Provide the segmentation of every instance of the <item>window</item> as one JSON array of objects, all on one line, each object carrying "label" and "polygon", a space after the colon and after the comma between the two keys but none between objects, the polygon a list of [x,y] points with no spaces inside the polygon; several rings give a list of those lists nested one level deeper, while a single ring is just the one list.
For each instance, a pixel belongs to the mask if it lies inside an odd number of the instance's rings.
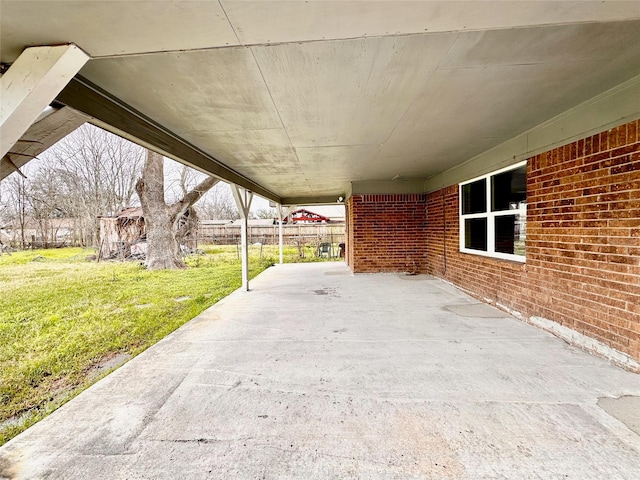
[{"label": "window", "polygon": [[460,250],[463,252],[525,262],[526,220],[526,161],[461,184],[460,185]]}]

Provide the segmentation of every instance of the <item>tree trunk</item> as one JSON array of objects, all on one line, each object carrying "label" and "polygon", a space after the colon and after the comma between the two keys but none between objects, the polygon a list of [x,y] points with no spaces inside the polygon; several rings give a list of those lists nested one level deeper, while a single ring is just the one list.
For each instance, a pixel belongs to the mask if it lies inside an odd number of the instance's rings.
[{"label": "tree trunk", "polygon": [[142,178],[136,183],[136,190],[140,199],[145,221],[147,241],[146,265],[149,270],[166,269],[176,269],[187,268],[182,260],[173,227],[174,220],[172,216],[170,207],[164,201],[164,180],[163,157],[159,154],[148,150],[142,173]]},{"label": "tree trunk", "polygon": [[180,253],[180,249],[173,230],[173,223],[168,211],[163,212],[149,217],[145,214],[145,223],[147,238],[146,267],[151,270],[166,269],[177,269],[186,268],[186,265],[182,259]]},{"label": "tree trunk", "polygon": [[163,157],[159,154],[148,150],[143,169],[142,178],[136,183],[136,190],[140,199],[144,217],[147,240],[146,267],[151,270],[164,269],[176,269],[187,268],[180,254],[180,247],[176,237],[179,220],[186,211],[190,207],[207,191],[219,181],[212,177],[208,177],[191,191],[187,193],[182,200],[171,205],[166,204],[164,198],[164,184]]}]

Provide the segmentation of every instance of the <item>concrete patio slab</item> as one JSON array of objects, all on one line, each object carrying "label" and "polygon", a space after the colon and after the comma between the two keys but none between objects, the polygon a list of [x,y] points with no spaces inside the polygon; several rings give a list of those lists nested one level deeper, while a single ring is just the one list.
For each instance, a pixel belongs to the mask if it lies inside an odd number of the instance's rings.
[{"label": "concrete patio slab", "polygon": [[327,478],[400,479],[449,478],[640,478],[640,436],[598,404],[598,399],[640,396],[640,376],[629,373],[476,300],[434,277],[385,274],[352,276],[342,262],[274,266],[252,281],[252,292],[237,291],[101,381],[0,449],[0,478],[126,479],[229,478],[240,479]]}]

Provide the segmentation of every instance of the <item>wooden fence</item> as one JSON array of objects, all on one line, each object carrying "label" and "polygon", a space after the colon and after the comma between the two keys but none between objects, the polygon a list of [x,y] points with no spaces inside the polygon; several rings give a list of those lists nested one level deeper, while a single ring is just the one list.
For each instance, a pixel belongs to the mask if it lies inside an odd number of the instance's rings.
[{"label": "wooden fence", "polygon": [[[334,243],[345,243],[345,224],[322,224],[307,224],[283,225],[283,244],[288,245],[318,245],[325,242]],[[198,229],[198,244],[205,244],[232,245],[240,242],[241,229],[239,225],[206,225],[201,224]],[[248,240],[250,244],[259,243],[266,245],[278,245],[278,225],[270,226],[248,226]]]}]

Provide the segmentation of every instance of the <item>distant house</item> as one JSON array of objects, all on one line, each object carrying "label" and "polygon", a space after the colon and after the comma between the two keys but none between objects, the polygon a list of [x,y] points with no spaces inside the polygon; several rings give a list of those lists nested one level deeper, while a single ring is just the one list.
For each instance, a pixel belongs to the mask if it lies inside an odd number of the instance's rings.
[{"label": "distant house", "polygon": [[22,225],[16,222],[0,226],[0,240],[4,243],[16,246],[20,245],[24,237],[25,246],[36,248],[69,246],[77,242],[77,237],[79,220],[75,218],[46,218],[36,219],[31,217],[27,217]]},{"label": "distant house", "polygon": [[302,223],[330,223],[331,219],[328,217],[311,211],[303,208],[296,210],[283,219],[283,223],[297,224]]}]

